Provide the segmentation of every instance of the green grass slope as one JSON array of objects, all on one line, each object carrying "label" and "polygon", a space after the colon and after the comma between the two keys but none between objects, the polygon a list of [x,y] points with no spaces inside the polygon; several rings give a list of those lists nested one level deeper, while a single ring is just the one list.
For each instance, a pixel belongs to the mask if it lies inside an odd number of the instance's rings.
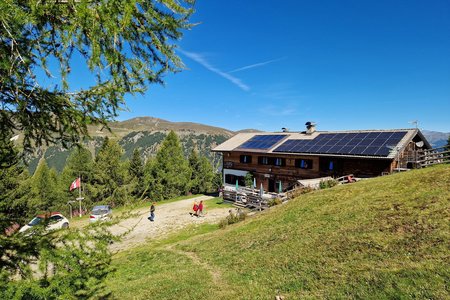
[{"label": "green grass slope", "polygon": [[235,225],[230,226],[223,230],[211,229],[202,231],[197,229],[174,238],[117,255],[113,260],[118,272],[108,281],[118,299],[274,299],[277,294],[289,299],[413,299],[448,299],[450,276],[449,222],[450,210],[450,165],[445,165],[378,178],[310,193]]}]

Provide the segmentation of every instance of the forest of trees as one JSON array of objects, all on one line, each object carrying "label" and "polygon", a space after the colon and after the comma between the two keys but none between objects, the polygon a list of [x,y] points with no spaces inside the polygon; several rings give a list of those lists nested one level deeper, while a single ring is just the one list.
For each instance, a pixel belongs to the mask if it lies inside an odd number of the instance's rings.
[{"label": "forest of trees", "polygon": [[0,195],[2,206],[11,208],[10,212],[20,212],[20,219],[25,221],[35,214],[45,212],[54,211],[69,212],[68,202],[75,200],[78,196],[79,190],[69,191],[69,185],[80,176],[82,184],[83,208],[88,209],[97,204],[108,204],[114,207],[146,200],[158,201],[192,193],[197,194],[215,191],[220,183],[220,174],[215,174],[212,166],[207,158],[198,154],[196,150],[192,151],[188,158],[184,157],[183,150],[178,137],[174,132],[170,132],[165,139],[155,157],[144,162],[138,149],[135,149],[131,160],[122,160],[124,150],[116,141],[106,138],[95,157],[86,148],[76,147],[71,153],[66,162],[64,169],[60,174],[47,166],[45,159],[41,159],[34,174],[29,174],[25,166],[20,164],[0,170]]}]

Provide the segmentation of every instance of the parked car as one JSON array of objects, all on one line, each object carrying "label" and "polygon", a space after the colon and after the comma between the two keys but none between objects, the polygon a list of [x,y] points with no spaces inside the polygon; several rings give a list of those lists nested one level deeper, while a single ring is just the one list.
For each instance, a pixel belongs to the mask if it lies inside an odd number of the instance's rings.
[{"label": "parked car", "polygon": [[44,214],[38,215],[34,218],[26,225],[25,225],[18,231],[20,232],[24,232],[28,230],[34,226],[44,223],[44,221],[48,219],[48,223],[46,229],[47,230],[52,230],[68,228],[69,226],[69,220],[60,213],[58,212],[53,212],[49,214]]},{"label": "parked car", "polygon": [[110,206],[108,205],[98,205],[93,208],[91,213],[90,216],[90,221],[91,223],[99,221],[106,221],[111,219],[112,217],[112,210]]}]

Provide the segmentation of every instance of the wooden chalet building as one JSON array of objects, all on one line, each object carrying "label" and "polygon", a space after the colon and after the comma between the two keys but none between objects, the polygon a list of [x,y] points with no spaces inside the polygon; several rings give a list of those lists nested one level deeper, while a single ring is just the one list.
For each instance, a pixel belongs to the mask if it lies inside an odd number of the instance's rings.
[{"label": "wooden chalet building", "polygon": [[245,175],[249,172],[255,177],[257,189],[262,184],[265,191],[277,192],[281,184],[282,190],[288,190],[300,180],[330,176],[337,177],[352,174],[356,177],[372,177],[391,173],[397,170],[405,170],[415,168],[419,155],[425,150],[432,148],[421,132],[417,129],[373,130],[343,131],[316,131],[314,123],[308,122],[306,131],[302,132],[252,133],[240,133],[214,148],[213,152],[221,152],[223,156],[223,171],[224,185],[231,187],[236,186],[236,180],[241,187],[245,185]]}]

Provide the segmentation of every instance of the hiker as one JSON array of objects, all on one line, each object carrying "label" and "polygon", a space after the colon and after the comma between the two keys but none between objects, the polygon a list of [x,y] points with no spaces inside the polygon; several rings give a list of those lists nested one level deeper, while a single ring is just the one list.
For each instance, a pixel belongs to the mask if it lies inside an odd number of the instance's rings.
[{"label": "hiker", "polygon": [[154,211],[155,213],[155,207],[156,203],[154,202],[153,202],[150,208],[150,215],[148,219],[153,222],[155,217]]},{"label": "hiker", "polygon": [[194,213],[190,213],[192,217],[193,214],[194,215],[198,217],[198,209],[199,207],[196,201],[194,201],[193,209]]},{"label": "hiker", "polygon": [[198,216],[203,216],[203,201],[200,201],[199,205],[198,206]]}]

